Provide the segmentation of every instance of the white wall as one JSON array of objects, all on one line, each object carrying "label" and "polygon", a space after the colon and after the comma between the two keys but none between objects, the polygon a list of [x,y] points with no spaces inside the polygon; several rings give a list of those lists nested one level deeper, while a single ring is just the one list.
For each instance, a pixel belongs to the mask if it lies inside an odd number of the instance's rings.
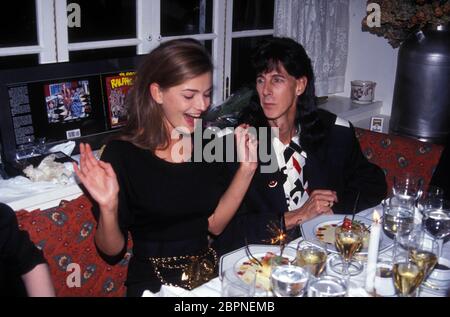
[{"label": "white wall", "polygon": [[349,48],[346,72],[346,79],[345,92],[336,95],[350,97],[350,81],[356,79],[376,81],[377,85],[375,91],[375,99],[383,102],[381,113],[390,116],[392,103],[396,69],[398,49],[393,49],[385,38],[378,37],[374,34],[362,31],[361,22],[366,13],[367,0],[350,0],[350,19]]}]

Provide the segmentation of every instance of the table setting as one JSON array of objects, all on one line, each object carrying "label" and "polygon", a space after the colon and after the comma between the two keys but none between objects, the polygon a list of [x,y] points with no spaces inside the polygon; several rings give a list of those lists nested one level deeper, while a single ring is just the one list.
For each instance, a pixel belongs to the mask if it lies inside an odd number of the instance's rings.
[{"label": "table setting", "polygon": [[423,192],[417,182],[411,180],[410,176],[395,181],[393,195],[383,201],[380,205],[355,213],[344,215],[322,215],[300,224],[301,237],[289,242],[285,241],[286,236],[282,234],[283,228],[275,232],[277,245],[262,245],[250,244],[222,256],[219,262],[219,276],[191,291],[164,285],[159,293],[154,294],[147,292],[142,296],[223,297],[381,297],[441,297],[446,296],[450,286],[450,243],[444,244],[444,239],[450,235],[450,202],[445,201],[440,197],[441,189],[429,188],[427,192]]}]

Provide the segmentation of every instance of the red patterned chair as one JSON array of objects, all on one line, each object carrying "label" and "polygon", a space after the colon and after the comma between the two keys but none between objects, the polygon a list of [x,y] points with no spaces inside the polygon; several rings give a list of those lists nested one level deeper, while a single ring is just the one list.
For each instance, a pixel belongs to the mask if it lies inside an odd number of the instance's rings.
[{"label": "red patterned chair", "polygon": [[406,137],[374,132],[365,129],[355,128],[355,132],[360,144],[362,150],[367,159],[373,163],[381,167],[385,173],[388,186],[388,193],[390,193],[393,183],[393,177],[403,175],[406,173],[422,178],[424,185],[424,189],[428,188],[429,183],[434,170],[438,163],[440,157],[444,146],[419,141],[415,139]]},{"label": "red patterned chair", "polygon": [[[57,207],[45,210],[36,210],[32,212],[22,211],[17,212],[20,228],[28,231],[34,243],[43,250],[50,267],[56,290],[57,296],[125,296],[124,284],[130,251],[122,262],[114,266],[107,265],[97,254],[93,239],[93,231],[96,224],[91,212],[91,203],[87,197],[83,195],[69,202],[64,201]],[[378,165],[384,170],[390,191],[392,184],[392,177],[409,172],[422,177],[427,187],[442,151],[442,146],[434,145],[403,137],[377,133],[361,129],[356,129],[356,134],[358,138],[363,152],[370,161]],[[76,263],[80,265],[82,275],[80,287],[69,287],[67,280],[71,276],[71,271],[67,272],[67,266],[71,263]]]},{"label": "red patterned chair", "polygon": [[[107,265],[98,255],[92,238],[96,223],[91,211],[92,204],[86,196],[83,195],[71,201],[62,201],[59,206],[45,210],[25,211],[17,212],[20,229],[28,231],[33,242],[42,249],[49,264],[57,296],[125,296],[125,290],[124,282],[126,278],[128,261],[130,253],[118,264],[114,266]],[[72,280],[74,269],[67,266],[71,263],[79,264],[81,276],[79,288]]]}]

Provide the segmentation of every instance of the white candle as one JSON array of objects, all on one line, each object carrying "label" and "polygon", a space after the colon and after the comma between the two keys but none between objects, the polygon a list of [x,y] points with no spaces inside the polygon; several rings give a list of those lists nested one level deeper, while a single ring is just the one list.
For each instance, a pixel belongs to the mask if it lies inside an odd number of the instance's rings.
[{"label": "white candle", "polygon": [[367,292],[371,293],[374,291],[374,287],[376,272],[378,253],[379,243],[381,231],[381,226],[380,217],[376,209],[373,214],[373,222],[371,228],[369,243],[368,252],[368,256],[366,273],[366,277],[365,288]]}]

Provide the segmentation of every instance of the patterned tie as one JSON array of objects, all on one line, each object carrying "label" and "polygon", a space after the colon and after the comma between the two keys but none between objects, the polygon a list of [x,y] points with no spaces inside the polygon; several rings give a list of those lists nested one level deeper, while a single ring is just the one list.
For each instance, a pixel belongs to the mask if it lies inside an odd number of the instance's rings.
[{"label": "patterned tie", "polygon": [[[302,150],[301,146],[296,143],[292,141],[291,141],[287,148],[284,150],[283,154],[286,164],[287,164],[294,153],[296,152],[300,154],[302,151]],[[293,164],[294,168],[298,171],[299,175],[301,172],[301,167],[298,161],[294,158],[293,159]]]},{"label": "patterned tie", "polygon": [[[302,150],[301,146],[296,143],[291,141],[287,148],[284,150],[283,154],[285,161],[286,165],[292,158],[292,165],[295,169],[300,176],[302,169],[300,164],[294,156],[295,151],[300,154]],[[287,197],[287,202],[289,207],[289,199],[293,199],[293,202],[297,205],[299,200],[299,196],[294,194],[300,191],[300,198],[304,195],[305,190],[302,183],[298,177],[294,182],[294,186],[290,192],[288,193],[290,198]],[[283,174],[287,177],[286,166],[285,166],[282,170]],[[292,197],[297,196],[294,198]]]}]

